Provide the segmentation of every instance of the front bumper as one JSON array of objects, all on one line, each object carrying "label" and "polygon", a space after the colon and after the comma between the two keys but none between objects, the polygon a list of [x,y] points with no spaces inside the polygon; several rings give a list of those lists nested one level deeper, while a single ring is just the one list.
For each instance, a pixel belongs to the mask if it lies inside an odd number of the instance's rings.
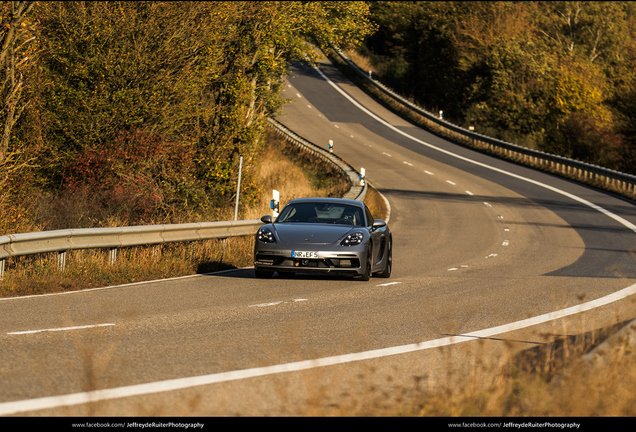
[{"label": "front bumper", "polygon": [[256,250],[254,256],[254,266],[256,270],[275,271],[281,273],[312,273],[335,274],[361,275],[365,272],[362,264],[366,262],[366,252],[363,250],[359,251],[353,250],[331,251],[317,251],[318,258],[296,258],[292,257],[292,249],[276,251],[269,250]]}]

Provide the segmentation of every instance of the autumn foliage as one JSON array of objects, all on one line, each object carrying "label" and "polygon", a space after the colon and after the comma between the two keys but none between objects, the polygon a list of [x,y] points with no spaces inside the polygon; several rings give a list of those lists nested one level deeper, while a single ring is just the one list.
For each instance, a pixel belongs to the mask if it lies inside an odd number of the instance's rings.
[{"label": "autumn foliage", "polygon": [[[0,72],[6,84],[1,90],[7,97],[2,111],[8,138],[0,149],[0,204],[4,213],[0,220],[0,233],[114,224],[127,225],[210,219],[216,210],[234,204],[240,159],[243,158],[241,204],[249,204],[259,190],[252,180],[259,163],[267,117],[279,112],[285,102],[278,91],[291,61],[312,61],[318,57],[314,46],[353,46],[373,29],[367,19],[368,5],[363,2],[172,2],[168,1],[80,2],[2,2],[2,59],[7,67]],[[78,217],[56,217],[66,213],[75,213]]]},{"label": "autumn foliage", "polygon": [[528,147],[634,174],[636,170],[636,141],[634,137],[634,103],[636,91],[636,5],[632,2],[560,1],[537,2],[372,2],[371,19],[379,29],[365,40],[363,50],[373,63],[377,78],[433,112],[444,111],[444,118],[465,127],[473,126],[477,132]]}]

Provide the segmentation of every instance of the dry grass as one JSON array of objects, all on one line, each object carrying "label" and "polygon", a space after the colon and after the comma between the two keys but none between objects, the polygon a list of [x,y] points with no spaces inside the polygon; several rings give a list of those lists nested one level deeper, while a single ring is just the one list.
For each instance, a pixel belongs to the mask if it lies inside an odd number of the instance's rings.
[{"label": "dry grass", "polygon": [[[440,385],[429,385],[427,376],[415,376],[409,371],[396,367],[387,372],[371,365],[360,373],[333,375],[325,371],[314,371],[305,375],[305,389],[308,393],[297,408],[293,407],[290,395],[281,391],[281,397],[291,401],[283,410],[283,415],[319,416],[439,417],[542,418],[577,417],[630,417],[636,415],[636,359],[634,343],[622,338],[606,353],[600,366],[584,360],[582,355],[590,349],[590,341],[596,338],[596,344],[621,326],[614,326],[593,332],[554,340],[534,349],[518,352],[511,350],[499,359],[493,358],[492,352],[481,341],[470,347],[464,345],[440,349],[439,370],[431,372]],[[464,358],[464,363],[458,366],[457,358]]]},{"label": "dry grass", "polygon": [[135,247],[119,249],[115,265],[109,265],[109,251],[100,249],[80,250],[67,252],[66,267],[63,272],[58,270],[57,253],[12,258],[0,287],[0,296],[5,297],[50,293],[168,278],[240,267],[251,265],[253,238],[229,238],[224,242],[217,240],[211,240],[181,244],[168,244],[149,247]]},{"label": "dry grass", "polygon": [[[432,391],[422,392],[406,413],[407,415],[434,416],[532,417],[585,417],[634,416],[636,412],[636,376],[634,348],[629,342],[623,341],[604,358],[608,362],[601,368],[584,360],[583,355],[590,347],[585,341],[592,333],[561,339],[541,347],[525,351],[510,358],[503,368],[486,366],[487,362],[480,364],[465,378],[465,386],[446,387]],[[597,330],[610,334],[615,328]],[[475,376],[480,376],[481,380],[475,380]]]}]

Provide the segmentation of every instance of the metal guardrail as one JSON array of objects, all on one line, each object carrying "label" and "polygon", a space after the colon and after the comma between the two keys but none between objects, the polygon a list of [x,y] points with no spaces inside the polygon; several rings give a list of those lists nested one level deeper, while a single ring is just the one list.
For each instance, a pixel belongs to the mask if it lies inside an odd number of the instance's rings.
[{"label": "metal guardrail", "polygon": [[364,79],[389,97],[423,117],[426,124],[432,130],[454,141],[475,149],[481,150],[502,158],[560,175],[579,182],[616,193],[631,199],[636,199],[636,176],[619,172],[598,166],[535,150],[509,143],[468,130],[444,120],[407,100],[371,77],[343,53],[339,50],[335,50],[343,61]]},{"label": "metal guardrail", "polygon": [[[185,242],[253,235],[263,223],[259,219],[251,220],[192,223],[103,228],[68,229],[40,232],[15,234],[0,236],[0,281],[4,276],[6,258],[43,253],[58,252],[58,266],[62,271],[65,267],[67,251],[82,249],[110,249],[110,263],[114,265],[118,248],[134,246],[155,245],[176,242]],[[359,174],[349,165],[337,156],[328,152],[294,133],[275,120],[269,119],[269,125],[290,142],[308,152],[321,158],[335,167],[349,180],[351,187],[345,198],[363,200],[366,193],[366,184],[360,185]]]},{"label": "metal guardrail", "polygon": [[349,192],[342,197],[344,198],[363,201],[366,195],[367,186],[366,181],[361,184],[360,179],[360,174],[350,165],[338,156],[308,141],[287,128],[279,122],[270,118],[269,123],[277,132],[291,143],[300,147],[306,151],[318,157],[331,164],[338,170],[346,176],[351,185]]}]

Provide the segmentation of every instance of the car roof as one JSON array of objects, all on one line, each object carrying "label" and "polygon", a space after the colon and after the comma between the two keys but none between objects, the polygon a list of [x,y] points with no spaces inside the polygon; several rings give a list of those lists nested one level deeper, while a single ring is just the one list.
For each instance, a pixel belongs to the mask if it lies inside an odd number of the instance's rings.
[{"label": "car roof", "polygon": [[316,198],[300,198],[294,199],[288,202],[287,205],[291,204],[302,203],[307,203],[311,202],[316,203],[323,203],[346,204],[351,205],[359,207],[364,207],[364,203],[357,200],[338,198],[314,197]]}]

